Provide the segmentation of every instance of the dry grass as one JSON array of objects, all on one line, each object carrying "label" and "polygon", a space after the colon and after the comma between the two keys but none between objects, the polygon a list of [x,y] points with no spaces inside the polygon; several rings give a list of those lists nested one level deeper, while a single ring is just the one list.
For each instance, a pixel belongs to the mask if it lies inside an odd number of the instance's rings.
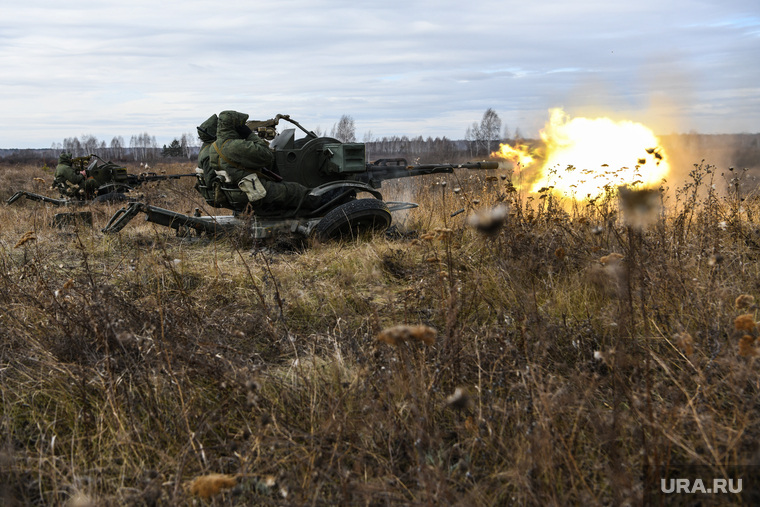
[{"label": "dry grass", "polygon": [[[243,241],[174,238],[172,231],[135,220],[117,236],[103,236],[98,230],[118,205],[92,205],[95,227],[51,228],[52,215],[60,210],[27,201],[0,207],[0,404],[0,501],[4,504],[138,505],[195,504],[201,496],[216,505],[367,504],[614,504],[642,502],[644,470],[680,463],[703,464],[717,471],[730,464],[756,465],[758,447],[757,316],[760,201],[749,191],[712,191],[713,168],[697,165],[688,181],[670,192],[656,216],[627,221],[615,195],[570,207],[549,193],[529,198],[517,194],[500,172],[399,181],[384,190],[388,198],[417,200],[422,206],[397,221],[418,237],[314,245],[300,252],[250,250]],[[202,205],[187,180],[141,188],[146,200],[184,213]],[[5,168],[9,178],[22,183],[45,173],[29,168]]]}]

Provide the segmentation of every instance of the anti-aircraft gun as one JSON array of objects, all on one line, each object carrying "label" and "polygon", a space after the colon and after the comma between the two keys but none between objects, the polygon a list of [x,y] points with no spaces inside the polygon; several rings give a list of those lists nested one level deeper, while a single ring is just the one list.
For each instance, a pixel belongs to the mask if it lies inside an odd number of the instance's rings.
[{"label": "anti-aircraft gun", "polygon": [[[199,174],[196,187],[210,207],[232,209],[233,215],[201,216],[200,209],[192,216],[138,202],[133,202],[117,211],[102,231],[109,233],[118,232],[139,213],[145,213],[147,221],[176,229],[178,233],[194,232],[212,234],[230,232],[249,225],[252,237],[256,239],[268,238],[278,233],[291,233],[304,237],[315,236],[321,240],[344,237],[352,237],[364,230],[386,230],[392,223],[392,212],[418,207],[415,203],[385,201],[379,190],[384,180],[440,173],[452,173],[456,169],[498,169],[498,162],[479,162],[459,164],[437,164],[409,165],[404,158],[383,159],[367,163],[364,143],[345,143],[331,137],[321,137],[305,128],[287,115],[278,115],[274,118],[262,121],[250,121],[246,124],[262,138],[269,140],[275,157],[272,166],[263,171],[265,176],[277,181],[294,181],[312,189],[309,194],[323,198],[323,204],[316,210],[302,209],[300,205],[293,209],[258,210],[251,216],[246,213],[249,206],[247,195],[235,186],[221,182],[214,188],[209,188],[203,176]],[[277,134],[276,128],[280,120],[285,120],[305,133],[304,137],[296,139],[296,128],[288,128]],[[357,198],[357,194],[368,194],[369,197]]]},{"label": "anti-aircraft gun", "polygon": [[11,204],[22,197],[35,201],[44,202],[59,206],[83,205],[94,201],[123,200],[127,199],[124,194],[133,190],[146,182],[170,180],[186,177],[195,176],[195,173],[163,175],[151,172],[145,172],[138,174],[127,173],[127,168],[110,161],[106,161],[94,154],[72,158],[72,165],[77,172],[85,171],[87,177],[92,177],[97,183],[97,188],[90,194],[73,190],[64,183],[53,184],[52,188],[58,190],[61,196],[60,198],[54,198],[22,190],[16,192],[7,200],[7,204]]}]

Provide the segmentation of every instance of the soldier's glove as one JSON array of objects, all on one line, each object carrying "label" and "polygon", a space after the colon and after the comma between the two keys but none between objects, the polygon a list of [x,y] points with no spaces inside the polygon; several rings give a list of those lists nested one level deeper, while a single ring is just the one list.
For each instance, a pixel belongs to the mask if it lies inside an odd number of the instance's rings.
[{"label": "soldier's glove", "polygon": [[235,127],[235,130],[242,139],[247,139],[252,133],[252,131],[246,124],[242,124],[242,125]]}]

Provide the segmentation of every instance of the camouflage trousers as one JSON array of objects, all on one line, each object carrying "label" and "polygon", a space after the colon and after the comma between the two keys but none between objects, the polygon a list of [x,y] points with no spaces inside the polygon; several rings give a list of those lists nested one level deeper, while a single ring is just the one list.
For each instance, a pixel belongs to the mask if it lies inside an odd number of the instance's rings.
[{"label": "camouflage trousers", "polygon": [[61,194],[71,197],[79,197],[83,194],[87,198],[93,198],[98,187],[98,184],[95,179],[90,177],[77,184],[73,184],[67,181],[57,184]]},{"label": "camouflage trousers", "polygon": [[295,182],[278,182],[262,179],[261,182],[266,190],[266,196],[254,203],[254,207],[279,208],[293,209],[302,202],[301,207],[305,209],[314,209],[318,207],[321,201],[319,197],[307,196],[311,189]]}]

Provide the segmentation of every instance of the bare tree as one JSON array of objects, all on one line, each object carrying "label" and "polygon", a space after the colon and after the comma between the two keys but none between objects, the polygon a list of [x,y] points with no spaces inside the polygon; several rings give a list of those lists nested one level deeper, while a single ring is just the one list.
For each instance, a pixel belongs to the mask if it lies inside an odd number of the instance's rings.
[{"label": "bare tree", "polygon": [[138,160],[137,147],[137,136],[133,135],[130,138],[129,146],[131,154],[134,160]]},{"label": "bare tree", "polygon": [[368,160],[372,157],[370,155],[371,149],[370,147],[372,142],[373,136],[371,129],[370,131],[365,132],[363,139],[363,141],[365,144],[366,153],[365,154],[366,159]]},{"label": "bare tree", "polygon": [[190,158],[189,152],[190,150],[189,146],[192,141],[187,137],[188,133],[183,133],[179,140],[180,150],[180,155],[186,158]]},{"label": "bare tree", "polygon": [[522,140],[523,138],[519,127],[516,127],[514,133],[514,138],[515,142],[523,141]]},{"label": "bare tree", "polygon": [[96,137],[92,135],[83,135],[81,139],[81,147],[84,153],[82,154],[85,155],[96,154],[99,143]]},{"label": "bare tree", "polygon": [[58,158],[62,150],[62,145],[59,141],[58,143],[54,142],[53,142],[49,150],[45,152],[43,156],[46,157],[54,158]]},{"label": "bare tree", "polygon": [[183,133],[180,139],[180,143],[182,154],[185,157],[189,159],[192,157],[197,137],[197,136],[192,133]]},{"label": "bare tree", "polygon": [[110,155],[113,159],[117,160],[121,160],[124,155],[124,151],[125,145],[124,140],[121,136],[117,136],[112,138],[110,145],[111,155]]},{"label": "bare tree", "polygon": [[146,160],[151,160],[155,159],[158,149],[158,147],[155,136],[151,136],[146,132],[136,136],[133,135],[130,140],[130,149],[132,149],[135,160],[143,161]]},{"label": "bare tree", "polygon": [[497,113],[492,108],[488,108],[482,117],[478,131],[481,144],[486,149],[486,154],[490,154],[492,150],[492,145],[495,149],[495,145],[499,140],[500,138],[502,122]]},{"label": "bare tree", "polygon": [[469,149],[470,157],[479,153],[478,146],[479,133],[479,129],[478,124],[474,122],[471,126],[466,129],[465,136],[465,140]]},{"label": "bare tree", "polygon": [[65,138],[63,141],[63,150],[70,153],[74,156],[81,156],[82,147],[80,141],[76,136],[71,138]]},{"label": "bare tree", "polygon": [[342,115],[339,121],[332,127],[331,136],[342,142],[355,142],[356,139],[355,134],[355,123],[353,118],[348,115]]},{"label": "bare tree", "polygon": [[[484,151],[486,155],[490,154],[495,145],[500,139],[502,122],[495,110],[489,107],[484,113],[480,123],[473,122],[471,126],[466,129],[465,138],[470,149],[471,157],[473,153],[473,144],[474,146],[474,155],[479,155]],[[505,128],[505,137],[507,131]]]},{"label": "bare tree", "polygon": [[155,136],[149,136],[146,132],[144,136],[148,137],[147,144],[149,147],[149,156],[150,160],[155,160],[158,154],[158,146],[157,141]]}]

